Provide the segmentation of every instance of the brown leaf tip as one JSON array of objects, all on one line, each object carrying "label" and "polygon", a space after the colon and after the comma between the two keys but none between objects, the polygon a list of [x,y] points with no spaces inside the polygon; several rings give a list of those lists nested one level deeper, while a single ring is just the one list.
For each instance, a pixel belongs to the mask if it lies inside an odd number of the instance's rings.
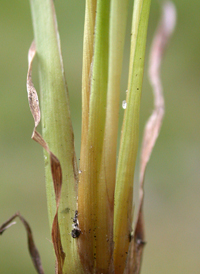
[{"label": "brown leaf tip", "polygon": [[28,64],[27,83],[27,90],[28,96],[29,106],[35,122],[35,127],[37,127],[40,121],[40,112],[38,96],[32,81],[32,64],[36,51],[35,42],[33,41],[30,47],[28,54]]}]

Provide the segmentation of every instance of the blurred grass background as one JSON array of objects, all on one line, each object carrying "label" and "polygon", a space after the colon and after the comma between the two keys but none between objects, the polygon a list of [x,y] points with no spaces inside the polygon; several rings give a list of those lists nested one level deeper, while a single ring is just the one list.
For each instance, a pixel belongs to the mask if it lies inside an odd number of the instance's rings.
[{"label": "blurred grass background", "polygon": [[[145,192],[145,216],[147,244],[145,248],[142,270],[142,274],[178,274],[199,273],[200,265],[200,182],[199,178],[200,148],[199,138],[200,134],[199,120],[200,114],[200,95],[199,91],[200,83],[200,22],[199,17],[200,1],[173,0],[176,5],[178,18],[176,30],[165,56],[162,67],[162,76],[165,94],[166,112],[161,133],[154,150],[146,173]],[[33,120],[29,110],[26,92],[27,52],[33,38],[29,0],[0,0],[0,104],[0,224],[6,220],[15,212],[19,210],[24,217],[28,220],[34,233],[34,237],[41,256],[43,265],[46,273],[54,273],[54,260],[48,224],[47,215],[43,158],[41,147],[30,139],[33,128]],[[81,82],[82,48],[84,16],[84,1],[56,0],[55,2],[61,39],[66,75],[70,96],[71,112],[75,136],[76,152],[79,159],[81,127]],[[29,273],[36,273],[28,253],[25,230],[18,220],[16,225],[6,231],[0,239],[0,273],[6,274]],[[145,123],[152,110],[152,92],[145,71],[141,111],[141,137]],[[159,18],[160,12],[158,1],[152,0],[147,47],[147,58],[148,60],[149,47]],[[130,31],[131,7],[130,3],[129,25],[126,44],[123,74],[121,88],[121,101],[125,99],[128,65]],[[36,61],[34,67],[33,77],[36,88],[39,88]],[[124,111],[120,109],[120,121]]]}]

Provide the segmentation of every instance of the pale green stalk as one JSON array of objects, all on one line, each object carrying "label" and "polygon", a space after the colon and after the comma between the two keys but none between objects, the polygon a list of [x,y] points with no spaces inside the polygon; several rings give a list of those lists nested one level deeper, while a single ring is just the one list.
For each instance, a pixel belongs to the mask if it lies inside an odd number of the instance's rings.
[{"label": "pale green stalk", "polygon": [[83,50],[83,58],[82,79],[82,139],[83,145],[82,143],[81,149],[85,147],[85,135],[87,135],[88,128],[89,114],[89,104],[90,94],[91,82],[92,64],[93,53],[94,43],[95,21],[96,15],[96,4],[97,0],[86,0],[85,15],[84,33]]},{"label": "pale green stalk", "polygon": [[107,101],[106,118],[105,131],[103,152],[103,156],[101,166],[101,181],[105,181],[107,192],[107,196],[109,203],[108,211],[111,211],[110,217],[113,218],[112,214],[114,209],[114,191],[116,176],[116,160],[117,140],[118,130],[119,110],[120,88],[121,72],[122,68],[123,54],[126,26],[128,6],[128,0],[111,0],[110,17],[109,42],[109,61],[108,80]]},{"label": "pale green stalk", "polygon": [[130,66],[128,86],[127,99],[126,98],[127,106],[124,115],[118,162],[115,193],[114,224],[114,239],[115,245],[114,256],[115,274],[120,274],[124,271],[129,245],[130,235],[132,228],[133,188],[134,172],[138,146],[139,130],[139,122],[140,102],[142,86],[144,66],[145,52],[147,31],[150,6],[150,0],[135,0],[134,4],[134,8],[132,28],[131,52],[130,57]]},{"label": "pale green stalk", "polygon": [[[91,88],[92,63],[94,51],[94,36],[95,28],[96,10],[97,0],[86,0],[85,13],[84,35],[83,48],[83,57],[82,80],[82,124],[81,143],[80,164],[79,171],[80,169],[79,178],[78,194],[79,198],[78,208],[79,212],[78,219],[79,219],[80,227],[83,227],[83,224],[88,221],[85,217],[85,214],[87,218],[87,212],[90,211],[90,206],[85,200],[85,195],[87,195],[87,190],[85,184],[88,180],[89,172],[84,172],[88,170],[87,148],[88,142],[88,135],[89,113],[89,105]],[[93,251],[92,242],[90,242],[90,235],[85,236],[83,233],[78,241],[80,257],[85,268],[90,268],[91,262],[89,263],[87,257],[91,258],[93,255]]]},{"label": "pale green stalk", "polygon": [[[108,269],[111,262],[112,243],[107,233],[109,229],[109,225],[107,211],[108,203],[106,195],[106,191],[105,184],[100,184],[100,179],[99,179],[102,156],[104,133],[105,125],[107,92],[108,69],[108,46],[109,24],[109,19],[110,1],[106,0],[97,0],[97,10],[95,31],[94,52],[91,80],[91,90],[89,108],[89,119],[87,141],[87,147],[85,151],[85,154],[81,161],[88,161],[85,165],[86,169],[80,171],[81,173],[79,187],[79,197],[78,201],[79,219],[80,227],[83,233],[79,238],[79,249],[82,260],[86,268],[95,273],[108,273]],[[101,251],[101,242],[104,242],[104,249]]]},{"label": "pale green stalk", "polygon": [[[63,273],[81,274],[81,268],[77,250],[76,240],[72,238],[70,233],[72,229],[72,220],[76,207],[76,203],[77,195],[76,191],[77,177],[77,167],[74,149],[74,143],[72,126],[70,116],[68,94],[64,76],[64,73],[60,48],[60,43],[58,35],[54,8],[53,1],[49,0],[30,0],[37,54],[39,66],[39,72],[42,110],[42,126],[43,136],[50,149],[57,157],[60,161],[62,169],[62,175],[63,181],[59,211],[59,223],[62,246],[66,256],[63,269]],[[49,160],[47,153],[45,153],[45,163],[46,183],[48,207],[50,227],[51,228],[53,219],[55,214],[56,205]]]},{"label": "pale green stalk", "polygon": [[[99,228],[97,236],[97,263],[100,265],[107,263],[106,259],[111,261],[113,254],[113,226],[114,204],[114,192],[116,176],[116,156],[117,142],[118,128],[119,108],[120,86],[121,72],[122,68],[123,52],[126,27],[128,0],[111,0],[110,13],[109,43],[108,77],[107,100],[105,130],[101,166],[98,189],[98,209],[99,223],[104,225],[105,228],[102,232]],[[107,254],[106,256],[102,256],[102,254]],[[114,266],[110,265],[110,269]],[[102,197],[106,197],[103,200]]]}]

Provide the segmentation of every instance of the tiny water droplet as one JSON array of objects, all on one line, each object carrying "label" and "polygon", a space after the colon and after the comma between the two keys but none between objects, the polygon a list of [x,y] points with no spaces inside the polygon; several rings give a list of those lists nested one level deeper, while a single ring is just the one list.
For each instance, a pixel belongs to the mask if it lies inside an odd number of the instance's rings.
[{"label": "tiny water droplet", "polygon": [[126,109],[127,105],[126,100],[123,100],[122,103],[122,108],[125,109]]}]

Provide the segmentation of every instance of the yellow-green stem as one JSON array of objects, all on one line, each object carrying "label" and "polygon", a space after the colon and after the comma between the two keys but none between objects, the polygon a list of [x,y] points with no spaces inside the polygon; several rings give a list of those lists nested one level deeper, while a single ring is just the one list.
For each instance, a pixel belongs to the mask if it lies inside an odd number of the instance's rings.
[{"label": "yellow-green stem", "polygon": [[[79,238],[79,250],[82,260],[86,268],[95,273],[107,273],[111,263],[112,245],[108,231],[111,231],[109,224],[109,220],[107,212],[108,203],[106,193],[105,183],[101,184],[99,179],[102,154],[105,124],[106,108],[107,87],[108,69],[108,45],[109,23],[109,19],[110,1],[106,0],[97,0],[97,7],[94,48],[94,54],[92,66],[91,83],[91,90],[89,108],[89,119],[87,137],[87,143],[85,153],[80,159],[81,163],[80,166],[84,166],[86,169],[81,169],[79,185],[79,196],[78,201],[79,219],[80,227],[83,233]],[[103,242],[103,250],[101,244]],[[85,161],[84,165],[81,164]]]},{"label": "yellow-green stem", "polygon": [[[91,77],[93,69],[92,63],[93,59],[94,45],[94,36],[95,28],[96,10],[97,0],[86,0],[84,32],[83,57],[82,82],[82,125],[81,142],[81,146],[79,174],[79,185],[78,189],[79,203],[79,209],[78,207],[79,214],[78,219],[79,217],[80,228],[85,219],[85,215],[90,209],[90,205],[85,202],[85,197],[86,193],[85,188],[85,182],[87,182],[89,174],[86,172],[88,169],[88,161],[86,157],[88,140],[89,109],[89,104],[91,89]],[[85,268],[92,269],[93,263],[89,260],[93,255],[92,241],[90,243],[90,237],[82,232],[80,239],[78,239],[78,242],[80,257]]]},{"label": "yellow-green stem", "polygon": [[[70,117],[68,93],[65,81],[64,72],[60,48],[60,44],[53,1],[51,0],[30,0],[36,46],[39,68],[40,88],[41,94],[42,116],[42,126],[43,136],[52,152],[57,156],[61,164],[63,182],[59,210],[59,225],[63,250],[66,256],[62,274],[70,273],[77,274],[82,272],[77,250],[76,240],[71,238],[72,220],[76,207],[76,203],[77,195],[76,191],[77,177],[77,170],[76,159],[74,149],[74,142],[72,126]],[[54,191],[49,160],[49,156],[45,152],[45,164],[46,182],[48,209],[49,215],[50,229],[51,229],[56,207]]]},{"label": "yellow-green stem", "polygon": [[114,256],[115,274],[119,274],[123,273],[129,248],[130,235],[132,228],[133,214],[132,210],[133,206],[133,190],[134,172],[138,146],[139,130],[139,121],[140,103],[143,75],[147,31],[150,6],[150,0],[135,0],[134,7],[132,29],[131,51],[130,58],[129,76],[127,97],[126,101],[127,105],[124,115],[118,163],[115,193],[114,224],[114,241],[115,245]]},{"label": "yellow-green stem", "polygon": [[114,191],[116,176],[116,159],[117,141],[118,129],[119,109],[120,87],[121,72],[122,68],[123,52],[127,18],[128,0],[111,0],[110,17],[109,42],[109,58],[108,81],[107,100],[106,119],[104,140],[103,155],[101,165],[101,175],[100,179],[104,181],[106,185],[106,189],[109,202],[109,206],[108,210],[110,210],[112,216],[114,208]]}]

